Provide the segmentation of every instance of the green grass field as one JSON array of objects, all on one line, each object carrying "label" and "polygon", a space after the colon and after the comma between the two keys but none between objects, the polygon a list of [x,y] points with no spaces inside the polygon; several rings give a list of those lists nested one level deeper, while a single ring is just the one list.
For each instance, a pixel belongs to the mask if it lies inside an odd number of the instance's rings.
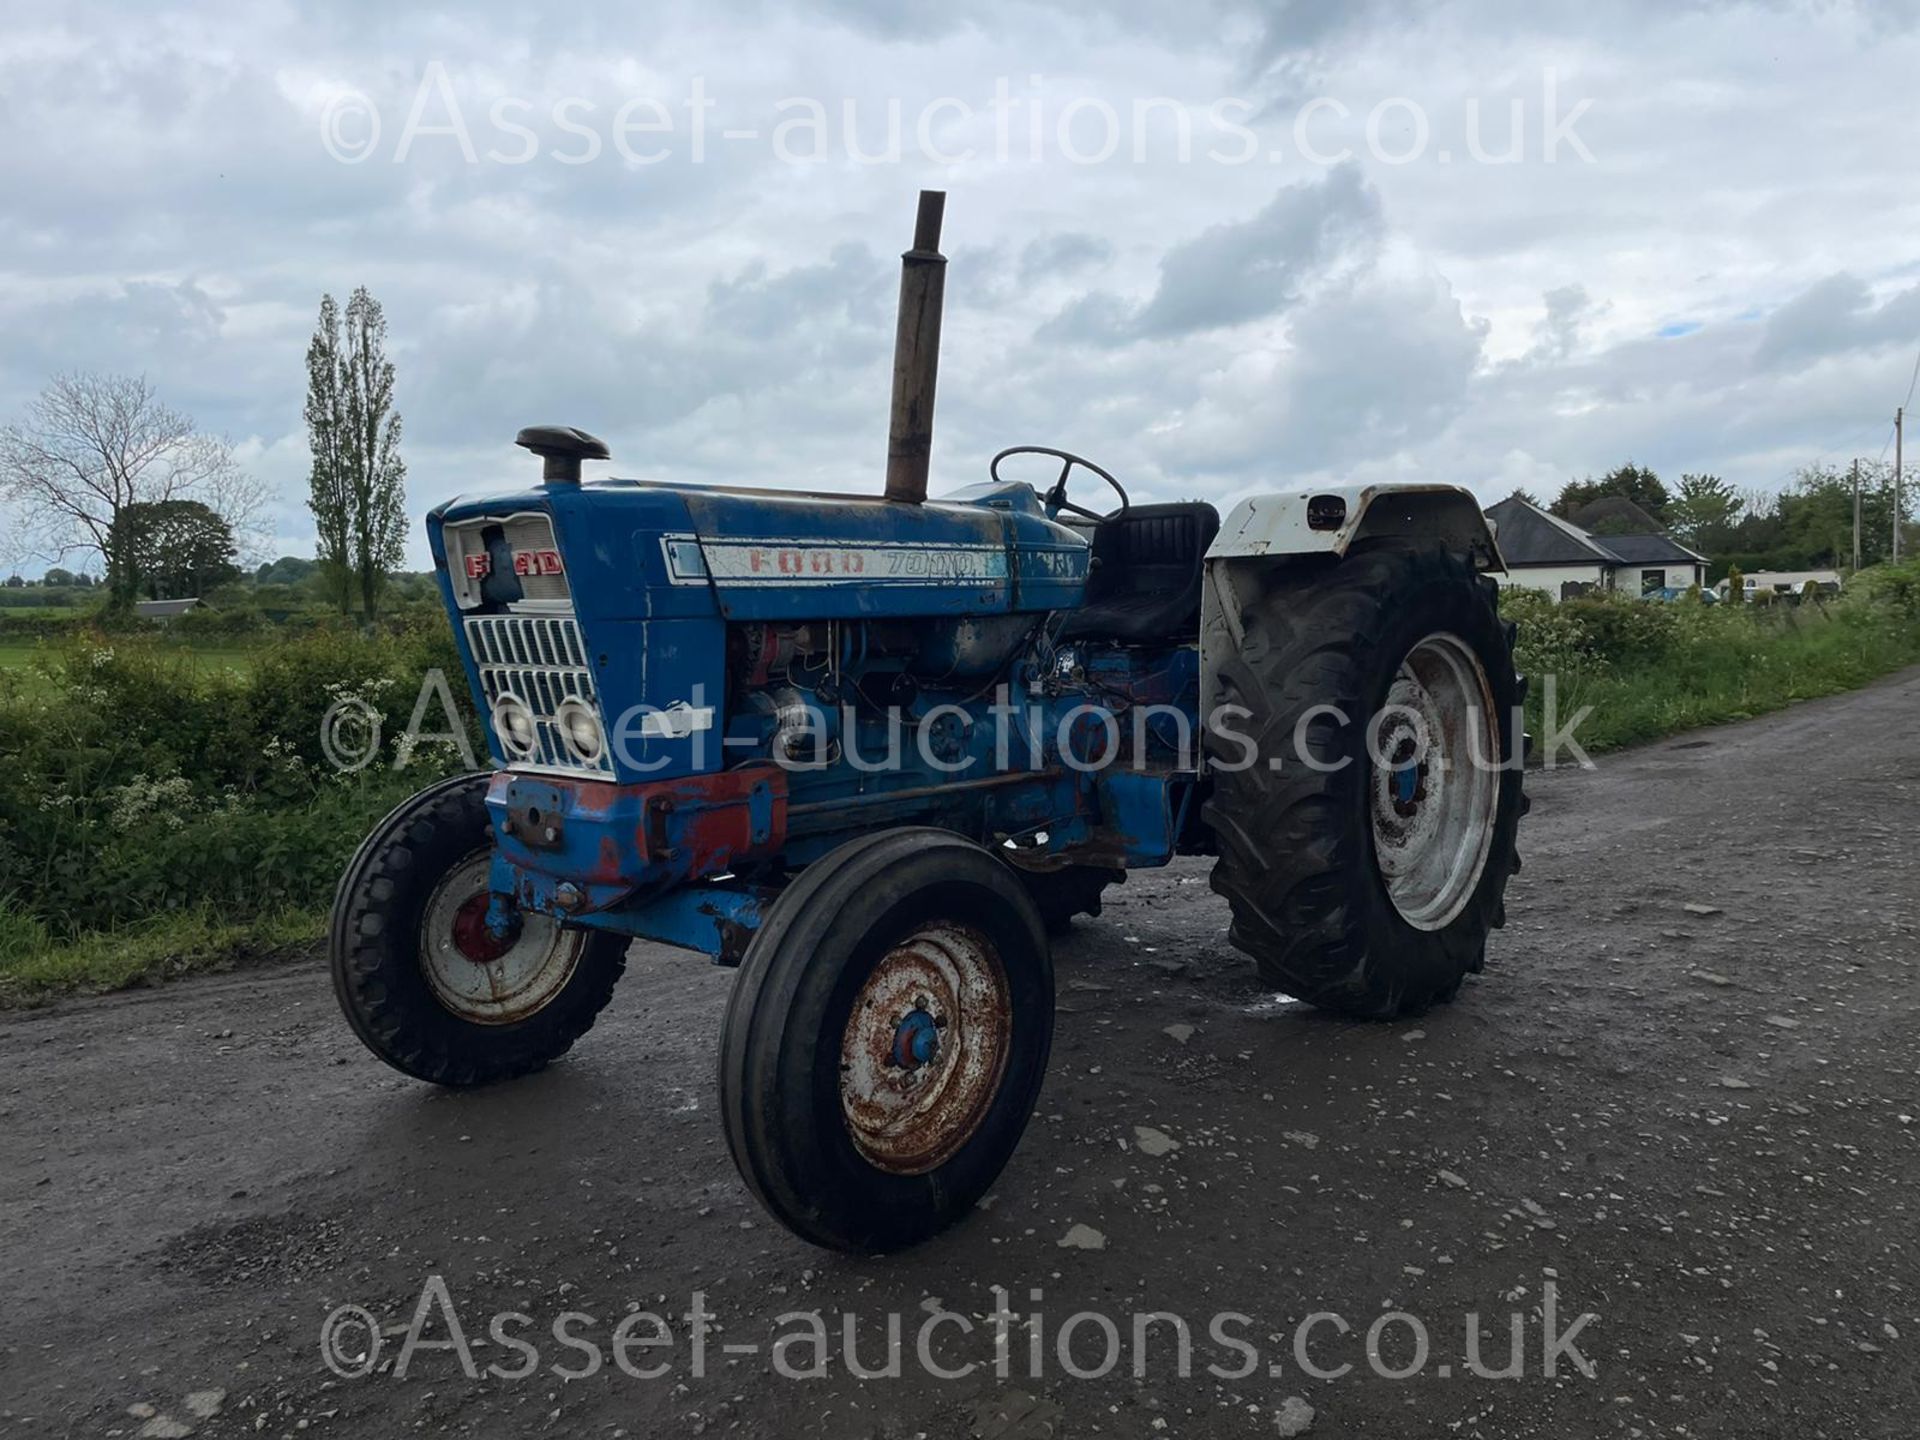
[{"label": "green grass field", "polygon": [[[54,643],[35,640],[0,639],[0,686],[10,686],[20,693],[34,693],[46,688],[48,683],[42,672],[42,662],[56,654]],[[168,645],[186,662],[203,671],[233,669],[244,675],[252,673],[259,648],[228,644],[202,645],[182,642]]]},{"label": "green grass field", "polygon": [[23,619],[74,619],[90,613],[93,607],[77,605],[51,605],[17,606],[0,605],[0,617],[11,617]]}]

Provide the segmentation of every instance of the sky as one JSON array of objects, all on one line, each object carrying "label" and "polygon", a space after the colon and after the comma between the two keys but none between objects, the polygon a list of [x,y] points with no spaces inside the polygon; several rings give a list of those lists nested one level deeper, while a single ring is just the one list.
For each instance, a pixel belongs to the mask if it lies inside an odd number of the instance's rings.
[{"label": "sky", "polygon": [[1336,481],[1449,480],[1492,500],[1632,462],[1777,490],[1799,465],[1881,454],[1920,348],[1920,0],[1444,0],[1417,8],[1374,0],[985,0],[966,6],[891,0],[740,0],[430,5],[8,0],[0,40],[0,424],[61,371],[145,373],[163,399],[229,439],[270,497],[253,558],[310,553],[303,357],[321,295],[367,286],[385,307],[398,374],[415,566],[427,564],[419,516],[446,496],[534,478],[538,463],[510,443],[524,424],[575,424],[609,441],[613,474],[692,482],[876,491],[882,486],[895,291],[920,187],[946,189],[947,319],[935,433],[934,493],[979,479],[996,449],[1038,443],[1082,452],[1115,472],[1138,498],[1214,500]]}]

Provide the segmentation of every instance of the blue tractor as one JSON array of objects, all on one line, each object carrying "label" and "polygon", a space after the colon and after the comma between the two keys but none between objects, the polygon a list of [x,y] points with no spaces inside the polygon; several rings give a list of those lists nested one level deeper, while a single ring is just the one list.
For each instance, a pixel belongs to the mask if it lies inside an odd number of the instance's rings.
[{"label": "blue tractor", "polygon": [[[1391,1018],[1450,999],[1482,959],[1517,860],[1523,688],[1494,599],[1499,551],[1470,493],[1434,483],[1256,495],[1221,520],[1208,503],[1133,504],[1117,479],[1078,455],[1030,446],[1001,454],[985,481],[931,501],[926,494],[945,262],[937,251],[943,196],[928,194],[904,265],[885,494],[800,493],[608,479],[582,483],[582,462],[609,458],[604,444],[574,428],[529,428],[517,441],[544,459],[539,486],[452,500],[428,518],[437,575],[497,768],[424,790],[379,824],[342,877],[331,928],[332,975],[348,1021],[375,1054],[411,1076],[446,1086],[473,1086],[534,1072],[570,1049],[607,1003],[636,937],[701,951],[740,970],[723,1027],[719,1091],[728,1142],[745,1183],[778,1221],[819,1246],[874,1253],[921,1241],[969,1211],[1009,1160],[1040,1093],[1054,1026],[1049,938],[1135,869],[1206,854],[1233,915],[1230,936],[1274,989],[1346,1015]],[[1011,472],[1045,463],[1044,492]]]}]

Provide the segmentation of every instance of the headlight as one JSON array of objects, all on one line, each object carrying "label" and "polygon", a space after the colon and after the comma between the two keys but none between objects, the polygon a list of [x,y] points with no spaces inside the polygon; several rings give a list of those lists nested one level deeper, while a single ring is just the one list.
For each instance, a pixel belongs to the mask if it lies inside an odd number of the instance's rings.
[{"label": "headlight", "polygon": [[566,745],[576,759],[586,765],[598,764],[606,747],[604,733],[599,717],[592,706],[579,698],[568,698],[562,702],[556,713],[556,720]]},{"label": "headlight", "polygon": [[537,746],[537,729],[534,714],[526,702],[510,692],[501,694],[493,703],[492,716],[495,731],[510,756],[523,759],[532,756]]}]

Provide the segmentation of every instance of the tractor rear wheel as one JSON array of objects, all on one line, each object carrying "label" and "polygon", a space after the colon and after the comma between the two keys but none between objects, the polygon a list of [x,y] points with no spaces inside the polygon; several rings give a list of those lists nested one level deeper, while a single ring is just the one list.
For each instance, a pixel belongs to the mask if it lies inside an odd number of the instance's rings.
[{"label": "tractor rear wheel", "polygon": [[742,1178],[771,1215],[800,1237],[825,1248],[873,1254],[927,1240],[966,1214],[993,1183],[1019,1143],[1044,1079],[1053,1029],[1053,975],[1040,917],[1018,879],[988,851],[950,832],[913,826],[861,837],[810,865],[774,904],[748,948],[726,1013],[721,1040],[720,1099],[729,1147]]},{"label": "tractor rear wheel", "polygon": [[1231,902],[1231,942],[1253,957],[1266,984],[1320,1007],[1364,1018],[1391,1018],[1453,998],[1467,972],[1482,968],[1488,931],[1504,923],[1503,890],[1519,866],[1514,834],[1526,806],[1520,769],[1525,739],[1516,722],[1526,683],[1513,670],[1512,627],[1499,620],[1495,582],[1439,547],[1386,540],[1362,544],[1333,566],[1275,567],[1239,616],[1240,647],[1220,663],[1218,704],[1241,705],[1251,715],[1238,734],[1208,734],[1213,790],[1203,812],[1220,848],[1211,884]]},{"label": "tractor rear wheel", "polygon": [[521,915],[510,935],[495,937],[485,928],[493,834],[484,802],[490,776],[464,774],[429,788],[403,802],[376,827],[350,862],[337,890],[329,939],[336,996],[353,1030],[375,1055],[410,1076],[449,1087],[466,1087],[532,1073],[565,1053],[594,1023],[623,971],[626,938],[605,932],[564,928],[543,915]]}]

